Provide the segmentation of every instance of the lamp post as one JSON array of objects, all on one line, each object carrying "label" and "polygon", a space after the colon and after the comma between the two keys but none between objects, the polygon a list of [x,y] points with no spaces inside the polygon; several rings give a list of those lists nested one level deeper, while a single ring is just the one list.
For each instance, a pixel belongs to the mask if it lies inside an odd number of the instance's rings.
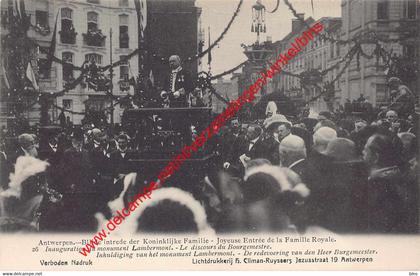
[{"label": "lamp post", "polygon": [[266,31],[265,18],[265,7],[261,2],[260,0],[257,0],[256,5],[255,3],[252,7],[252,18],[253,22],[252,23],[251,32],[256,32],[257,34],[257,43],[259,43],[259,37],[260,33],[265,33]]},{"label": "lamp post", "polygon": [[[247,57],[249,61],[249,65],[245,66],[244,69],[245,77],[249,84],[253,83],[259,77],[259,73],[265,68],[266,61],[268,57],[272,55],[273,51],[273,46],[270,38],[266,41],[260,44],[260,33],[266,33],[265,16],[265,6],[258,0],[256,2],[252,7],[252,23],[251,32],[255,32],[257,35],[257,39],[255,43],[251,45],[241,45],[244,49],[244,53]],[[265,95],[265,89],[264,86],[261,90],[261,95]]]}]

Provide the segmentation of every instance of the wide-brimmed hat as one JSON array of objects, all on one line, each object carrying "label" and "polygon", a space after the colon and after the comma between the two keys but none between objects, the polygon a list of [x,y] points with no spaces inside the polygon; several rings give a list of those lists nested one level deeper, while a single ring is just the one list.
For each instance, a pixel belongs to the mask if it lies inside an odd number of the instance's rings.
[{"label": "wide-brimmed hat", "polygon": [[284,115],[280,114],[274,114],[274,115],[268,118],[264,121],[263,125],[265,129],[269,129],[272,125],[276,124],[280,124],[285,123],[290,125],[290,126],[292,125],[290,121],[288,120],[287,119]]}]

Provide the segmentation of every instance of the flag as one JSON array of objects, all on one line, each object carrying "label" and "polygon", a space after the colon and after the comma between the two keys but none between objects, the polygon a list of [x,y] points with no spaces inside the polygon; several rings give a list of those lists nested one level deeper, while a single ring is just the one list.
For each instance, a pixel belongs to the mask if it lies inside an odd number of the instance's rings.
[{"label": "flag", "polygon": [[136,78],[132,71],[129,60],[128,63],[129,73],[128,80],[129,84],[133,86],[134,87],[136,87]]},{"label": "flag", "polygon": [[52,65],[53,59],[55,53],[56,43],[57,24],[59,12],[58,10],[56,17],[53,34],[51,41],[49,50],[47,56],[47,67],[50,71]]},{"label": "flag", "polygon": [[[209,67],[210,67],[212,59],[211,50],[209,50],[208,55],[208,63]],[[209,44],[208,48],[209,47],[208,49],[210,49],[210,25],[208,28],[208,46]]]},{"label": "flag", "polygon": [[147,0],[140,0],[140,4],[141,18],[141,31],[143,32],[145,30],[147,23]]},{"label": "flag", "polygon": [[19,7],[19,11],[22,18],[25,18],[26,17],[25,6],[25,2],[24,0],[20,0]]},{"label": "flag", "polygon": [[20,8],[19,1],[20,0],[14,0],[13,3],[13,14],[17,16],[19,18],[21,18]]},{"label": "flag", "polygon": [[4,65],[2,65],[3,74],[5,84],[8,89],[10,89],[10,84],[8,78],[7,73],[4,67]]},{"label": "flag", "polygon": [[144,36],[144,31],[146,27],[147,23],[147,0],[134,0],[135,5],[138,19],[139,29],[139,31],[138,29],[141,38],[145,37]]},{"label": "flag", "polygon": [[27,79],[31,82],[33,87],[37,90],[39,90],[39,88],[36,80],[35,75],[30,62],[29,61],[26,71],[26,75]]}]

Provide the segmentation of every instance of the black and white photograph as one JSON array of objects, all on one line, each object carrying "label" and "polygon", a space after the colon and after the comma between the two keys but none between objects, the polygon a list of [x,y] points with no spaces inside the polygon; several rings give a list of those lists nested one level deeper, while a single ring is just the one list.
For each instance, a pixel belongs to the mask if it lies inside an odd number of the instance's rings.
[{"label": "black and white photograph", "polygon": [[[418,241],[420,230],[419,166],[420,68],[420,0],[1,0],[0,107],[0,236],[13,238],[15,234],[34,237],[31,246],[43,252],[48,238],[80,235],[85,239],[74,243],[74,258],[101,258],[112,262],[119,258],[147,258],[139,252],[153,253],[144,237],[158,235],[163,238],[149,240],[149,244],[170,244],[175,263],[186,243],[191,257],[200,255],[199,244],[208,244],[206,259],[193,257],[192,264],[218,264],[222,255],[231,266],[261,262],[266,265],[313,262],[357,262],[345,260],[349,256],[377,253],[331,251],[327,261],[302,255],[259,259],[243,257],[249,245],[249,250],[263,249],[270,240],[258,239],[260,234],[273,236],[272,242],[287,243],[335,242],[338,237],[352,235],[407,237]],[[113,252],[99,249],[115,238],[129,240],[137,236],[141,237],[139,245],[133,242]],[[233,254],[211,253],[224,243]],[[244,234],[255,238],[225,238]]]}]

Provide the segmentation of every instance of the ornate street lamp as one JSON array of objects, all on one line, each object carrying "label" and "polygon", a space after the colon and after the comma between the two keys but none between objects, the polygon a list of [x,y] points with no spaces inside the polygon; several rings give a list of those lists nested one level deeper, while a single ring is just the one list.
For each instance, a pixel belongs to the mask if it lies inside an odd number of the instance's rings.
[{"label": "ornate street lamp", "polygon": [[260,0],[257,0],[256,5],[255,3],[252,7],[252,18],[253,22],[252,23],[251,32],[253,32],[257,33],[257,41],[259,44],[259,34],[262,33],[266,33],[265,16],[265,11],[266,11],[265,7],[261,2]]},{"label": "ornate street lamp", "polygon": [[[251,45],[240,44],[244,48],[244,53],[247,57],[249,62],[244,66],[243,70],[244,86],[250,85],[256,81],[260,76],[260,72],[263,71],[268,59],[273,53],[273,45],[270,39],[264,42],[260,43],[260,33],[266,33],[265,14],[266,10],[265,6],[261,2],[261,0],[257,0],[255,4],[252,7],[252,23],[251,32],[256,33],[257,37],[256,42]],[[263,86],[258,96],[261,96],[265,94],[266,89]]]}]

